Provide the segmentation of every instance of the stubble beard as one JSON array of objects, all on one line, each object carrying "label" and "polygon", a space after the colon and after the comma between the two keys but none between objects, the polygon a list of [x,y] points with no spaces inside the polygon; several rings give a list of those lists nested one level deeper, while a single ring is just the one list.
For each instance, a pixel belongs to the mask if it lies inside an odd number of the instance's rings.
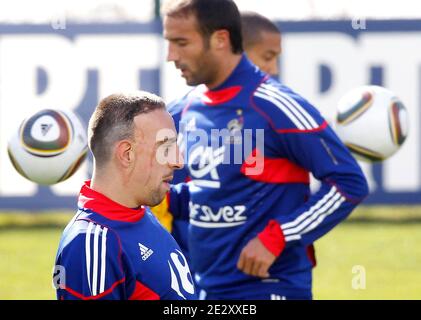
[{"label": "stubble beard", "polygon": [[158,189],[151,191],[148,203],[147,205],[151,207],[155,206],[161,203],[164,199],[166,195],[166,193],[162,193],[159,188]]},{"label": "stubble beard", "polygon": [[191,75],[190,79],[186,79],[186,83],[191,86],[196,86],[202,84],[209,85],[207,84],[213,83],[216,77],[216,71],[215,73],[216,67],[215,69],[216,64],[213,57],[206,47],[205,48],[201,57],[201,58],[196,65],[197,65],[195,72],[191,71]]}]

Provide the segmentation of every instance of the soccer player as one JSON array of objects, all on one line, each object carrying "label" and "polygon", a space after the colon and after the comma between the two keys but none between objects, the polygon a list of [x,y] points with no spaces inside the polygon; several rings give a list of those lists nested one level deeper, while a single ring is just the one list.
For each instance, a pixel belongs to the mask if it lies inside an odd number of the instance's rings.
[{"label": "soccer player", "polygon": [[169,189],[169,183],[172,179],[174,170],[182,168],[183,164],[176,142],[176,135],[173,121],[162,99],[152,94],[140,91],[128,94],[114,94],[100,101],[89,122],[89,145],[94,157],[94,169],[92,179],[82,186],[79,197],[77,213],[64,230],[57,253],[54,280],[57,287],[57,299],[148,299],[192,299],[196,297],[195,290],[187,262],[176,242],[150,212],[146,206],[153,206],[162,201]]},{"label": "soccer player", "polygon": [[281,54],[281,33],[275,24],[269,19],[257,13],[247,11],[249,12],[241,12],[241,18],[242,40],[244,50],[248,58],[263,71],[272,75],[276,75],[279,73],[278,62],[279,57]]},{"label": "soccer player", "polygon": [[[196,87],[172,106],[171,110],[176,122],[180,121],[181,146],[185,149],[187,175],[191,178],[189,190],[190,204],[189,251],[196,281],[202,290],[201,299],[312,299],[312,269],[314,258],[311,248],[312,244],[346,218],[368,193],[367,183],[359,166],[317,110],[309,102],[289,88],[261,72],[243,53],[240,13],[232,0],[168,0],[163,9],[163,22],[164,36],[169,43],[167,59],[175,64],[188,84]],[[309,186],[309,172],[322,182],[320,190],[311,196]]]},{"label": "soccer player", "polygon": [[[274,76],[278,74],[278,60],[281,53],[281,33],[275,24],[267,18],[257,13],[248,11],[241,13],[241,17],[243,44],[245,52],[251,61],[255,64],[263,71]],[[188,232],[188,221],[177,219],[173,219],[170,209],[165,199],[160,205],[151,208],[152,212],[156,215],[165,228],[171,233],[181,248],[188,261],[189,261],[188,244],[187,236]],[[189,180],[185,170],[175,171],[173,182],[175,184],[188,181]],[[188,206],[184,206],[184,210],[188,210]]]}]

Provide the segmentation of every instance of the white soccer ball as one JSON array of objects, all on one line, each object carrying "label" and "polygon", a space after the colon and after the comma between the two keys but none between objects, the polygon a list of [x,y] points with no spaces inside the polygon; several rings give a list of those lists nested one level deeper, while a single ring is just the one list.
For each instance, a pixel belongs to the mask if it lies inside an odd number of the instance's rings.
[{"label": "white soccer ball", "polygon": [[62,110],[44,109],[26,118],[12,135],[9,140],[8,147],[9,157],[15,169],[24,177],[36,183],[46,185],[51,185],[63,181],[72,176],[83,162],[87,154],[87,137],[85,127],[79,119],[73,112],[66,110]]},{"label": "white soccer ball", "polygon": [[408,135],[409,125],[407,110],[399,98],[391,91],[383,87],[370,85],[359,87],[352,90],[343,96],[338,103],[335,128],[338,135],[356,158],[369,162],[375,162],[385,160],[397,152],[404,142]]}]

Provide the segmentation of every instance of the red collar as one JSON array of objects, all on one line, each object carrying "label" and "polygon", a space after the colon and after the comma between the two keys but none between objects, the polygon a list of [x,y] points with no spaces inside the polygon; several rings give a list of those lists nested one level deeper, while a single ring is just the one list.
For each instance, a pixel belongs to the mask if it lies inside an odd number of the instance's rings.
[{"label": "red collar", "polygon": [[126,207],[112,200],[100,193],[90,188],[90,181],[88,179],[82,187],[79,195],[78,204],[79,207],[91,210],[111,220],[115,220],[125,222],[137,222],[144,216],[145,212],[145,207],[142,206],[138,209],[134,209]]},{"label": "red collar", "polygon": [[242,87],[240,86],[234,86],[230,87],[218,90],[208,90],[202,93],[202,101],[207,105],[213,106],[225,103],[231,100],[237,96],[242,89]]}]

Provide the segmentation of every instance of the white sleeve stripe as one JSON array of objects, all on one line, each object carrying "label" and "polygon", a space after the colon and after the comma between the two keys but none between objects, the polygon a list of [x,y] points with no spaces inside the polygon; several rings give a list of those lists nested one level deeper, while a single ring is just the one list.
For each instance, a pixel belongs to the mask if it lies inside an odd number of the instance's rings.
[{"label": "white sleeve stripe", "polygon": [[269,90],[272,90],[286,99],[298,109],[310,123],[313,128],[315,128],[319,127],[319,126],[312,116],[294,99],[287,94],[279,90],[277,90],[273,87],[269,85],[263,83],[262,86],[263,87]]},{"label": "white sleeve stripe", "polygon": [[286,229],[294,227],[301,223],[303,220],[312,215],[314,211],[318,209],[323,205],[332,197],[333,197],[336,192],[337,191],[335,186],[332,186],[332,187],[328,193],[320,200],[307,211],[303,213],[299,216],[293,221],[288,223],[283,224],[282,227],[284,233]]},{"label": "white sleeve stripe", "polygon": [[292,240],[297,240],[301,239],[301,236],[299,235],[290,235],[292,236],[287,236],[285,237],[285,241],[288,242]]},{"label": "white sleeve stripe", "polygon": [[327,212],[322,215],[315,221],[309,226],[299,234],[290,235],[285,237],[285,241],[288,242],[292,240],[297,240],[301,239],[301,235],[302,235],[312,230],[318,226],[325,218],[325,217],[329,215],[337,209],[346,199],[342,196],[341,196],[340,200],[336,201],[336,202]]},{"label": "white sleeve stripe", "polygon": [[258,92],[266,94],[274,98],[281,103],[291,111],[304,126],[307,130],[310,130],[314,128],[311,125],[307,120],[298,110],[291,102],[278,93],[267,89],[263,89],[261,87],[257,89]]},{"label": "white sleeve stripe", "polygon": [[288,109],[275,99],[273,97],[263,94],[259,92],[257,92],[254,94],[257,98],[258,97],[271,102],[274,104],[283,111],[283,112],[294,124],[298,129],[304,130],[306,129],[298,120]]},{"label": "white sleeve stripe", "polygon": [[93,225],[93,223],[91,222],[89,222],[88,227],[86,232],[85,243],[85,247],[86,265],[86,269],[88,284],[90,290],[92,295],[92,293],[90,279],[91,258],[90,251],[90,242]]},{"label": "white sleeve stripe", "polygon": [[289,104],[290,105],[292,109],[296,110],[296,112],[300,114],[304,119],[303,121],[305,121],[311,129],[317,128],[318,126],[316,122],[314,120],[302,106],[296,102],[296,101],[286,94],[280,91],[275,91],[274,93],[280,100],[284,101],[285,104]]},{"label": "white sleeve stripe", "polygon": [[101,270],[100,285],[100,289],[99,293],[100,293],[104,292],[105,286],[106,265],[106,239],[108,228],[105,227],[103,230],[102,234],[101,253]]},{"label": "white sleeve stripe", "polygon": [[319,126],[312,116],[294,99],[288,95],[280,91],[279,90],[279,94],[282,96],[297,108],[304,116],[310,123],[313,128],[318,128]]},{"label": "white sleeve stripe", "polygon": [[314,221],[321,215],[334,205],[341,197],[340,193],[336,193],[334,197],[333,197],[323,206],[318,210],[316,211],[309,217],[296,227],[294,228],[287,229],[284,233],[286,235],[290,235],[303,232],[301,231]]},{"label": "white sleeve stripe", "polygon": [[96,225],[95,234],[94,233],[93,260],[93,269],[92,288],[92,294],[93,296],[97,295],[97,290],[98,270],[98,247],[99,233],[101,229],[100,225]]},{"label": "white sleeve stripe", "polygon": [[322,215],[315,221],[309,226],[304,230],[300,233],[302,234],[306,233],[312,230],[318,226],[325,218],[325,217],[329,215],[337,209],[345,200],[345,198],[341,196],[340,200],[335,203],[326,213]]}]

